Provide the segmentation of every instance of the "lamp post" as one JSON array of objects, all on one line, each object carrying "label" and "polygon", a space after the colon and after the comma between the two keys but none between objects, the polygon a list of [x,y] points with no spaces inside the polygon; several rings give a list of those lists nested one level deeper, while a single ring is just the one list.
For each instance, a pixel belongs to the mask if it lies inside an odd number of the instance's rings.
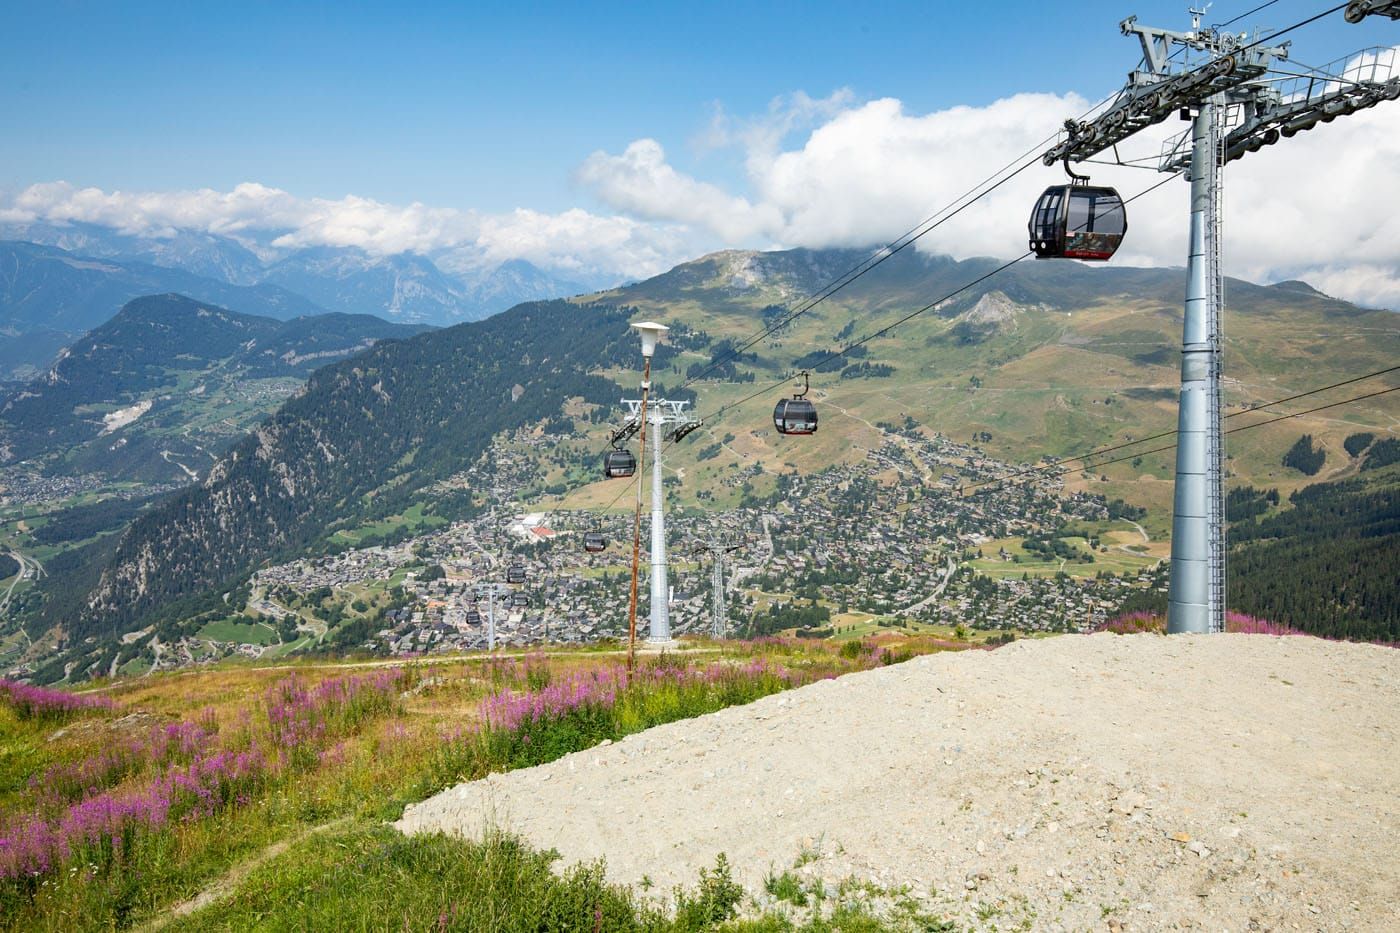
[{"label": "lamp post", "polygon": [[647,321],[632,324],[641,337],[644,366],[641,388],[641,404],[639,422],[639,469],[634,517],[634,540],[629,610],[628,672],[634,668],[640,554],[640,521],[642,501],[642,484],[640,478],[645,467],[647,414],[647,403],[650,386],[650,373],[652,358],[659,340],[670,328],[654,322]]}]

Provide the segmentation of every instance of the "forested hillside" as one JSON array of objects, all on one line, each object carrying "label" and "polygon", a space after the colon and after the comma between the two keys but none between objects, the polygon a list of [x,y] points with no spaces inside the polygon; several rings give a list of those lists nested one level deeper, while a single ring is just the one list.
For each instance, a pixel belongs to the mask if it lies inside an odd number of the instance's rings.
[{"label": "forested hillside", "polygon": [[[571,395],[607,404],[599,418],[616,419],[619,386],[606,378],[637,363],[627,322],[647,316],[673,327],[652,375],[693,399],[705,426],[667,454],[671,503],[718,513],[777,495],[780,476],[863,469],[906,430],[938,443],[973,444],[970,459],[1025,464],[1166,432],[1175,424],[1182,271],[1022,264],[943,303],[937,300],[989,270],[989,259],[964,262],[903,252],[791,324],[755,342],[752,337],[866,254],[856,251],[794,250],[780,253],[725,252],[600,297],[523,305],[496,318],[387,344],[323,369],[250,437],[228,438],[200,467],[201,483],[138,515],[129,531],[73,544],[40,587],[45,604],[22,592],[28,632],[63,631],[70,661],[100,649],[81,645],[154,622],[193,619],[210,609],[241,605],[235,589],[252,569],[291,555],[317,554],[466,517],[484,497],[435,484],[468,466],[500,432],[548,422],[554,435],[584,429],[571,457],[604,449],[606,426],[560,415]],[[1400,317],[1359,308],[1298,287],[1232,283],[1227,403],[1243,425],[1268,401],[1385,368],[1400,346]],[[1230,448],[1234,483],[1277,489],[1281,501],[1310,482],[1380,474],[1391,452],[1389,396],[1253,430]],[[1160,556],[1171,525],[1171,451],[1149,450],[1064,476],[1067,490],[1141,508],[1126,554]],[[528,501],[497,503],[513,511],[532,511],[568,490],[572,508],[603,509],[616,499],[616,486],[555,462],[543,469]],[[771,407],[790,372],[807,367],[823,428],[809,439],[779,438],[771,431]],[[1313,479],[1280,462],[1302,432],[1328,456]],[[908,476],[936,485],[944,467]],[[64,676],[45,648],[46,673]],[[930,310],[890,330],[894,322],[925,306]],[[858,339],[861,345],[826,362],[828,355]],[[1318,339],[1327,330],[1346,329],[1344,338]],[[1286,539],[1259,541],[1260,555]],[[1256,518],[1280,511],[1272,502]]]},{"label": "forested hillside", "polygon": [[1230,608],[1277,621],[1321,636],[1400,642],[1400,497],[1393,475],[1388,485],[1371,485],[1359,480],[1308,486],[1291,495],[1292,508],[1253,517],[1231,526]]},{"label": "forested hillside", "polygon": [[356,358],[315,371],[305,390],[233,448],[211,471],[208,479],[142,516],[123,534],[97,585],[75,613],[63,598],[51,599],[35,627],[63,626],[71,646],[91,634],[112,634],[188,599],[215,599],[265,559],[298,551],[321,537],[330,523],[393,511],[423,487],[458,471],[480,453],[496,433],[557,414],[568,397],[612,403],[616,385],[589,372],[621,361],[633,348],[625,311],[549,302],[524,305],[489,320],[381,345]]}]

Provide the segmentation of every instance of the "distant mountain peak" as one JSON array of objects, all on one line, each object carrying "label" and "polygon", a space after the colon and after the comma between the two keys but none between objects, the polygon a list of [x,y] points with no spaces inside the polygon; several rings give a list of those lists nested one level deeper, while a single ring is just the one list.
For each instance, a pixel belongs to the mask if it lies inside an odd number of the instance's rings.
[{"label": "distant mountain peak", "polygon": [[1326,298],[1330,297],[1304,281],[1300,280],[1288,280],[1276,283],[1269,287],[1283,291],[1307,294],[1313,296]]}]

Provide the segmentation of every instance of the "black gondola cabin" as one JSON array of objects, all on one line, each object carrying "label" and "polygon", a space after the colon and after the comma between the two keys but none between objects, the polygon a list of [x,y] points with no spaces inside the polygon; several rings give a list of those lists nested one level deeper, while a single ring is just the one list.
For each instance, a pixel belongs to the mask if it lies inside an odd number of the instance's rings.
[{"label": "black gondola cabin", "polygon": [[816,432],[818,419],[814,403],[804,398],[787,398],[779,401],[775,407],[773,415],[774,425],[780,433],[788,435],[809,435]]},{"label": "black gondola cabin", "polygon": [[607,546],[607,542],[603,534],[596,532],[590,532],[585,534],[584,539],[584,548],[587,553],[596,553],[604,551]]},{"label": "black gondola cabin", "polygon": [[1069,258],[1094,261],[1109,260],[1120,246],[1127,228],[1126,212],[1123,201],[1114,188],[1074,184],[1054,186],[1046,189],[1035,206],[1028,224],[1030,247],[1038,258]]},{"label": "black gondola cabin", "polygon": [[524,567],[520,565],[514,565],[509,568],[507,572],[507,583],[513,585],[519,585],[526,583],[526,572]]},{"label": "black gondola cabin", "polygon": [[604,460],[604,470],[606,478],[624,478],[634,476],[637,466],[636,459],[630,451],[623,449],[616,449],[606,452]]}]

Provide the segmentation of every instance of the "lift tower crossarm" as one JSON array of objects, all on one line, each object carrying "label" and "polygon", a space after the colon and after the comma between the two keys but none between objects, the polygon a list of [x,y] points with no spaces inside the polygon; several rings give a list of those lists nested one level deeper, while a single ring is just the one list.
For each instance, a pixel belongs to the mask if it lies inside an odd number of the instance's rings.
[{"label": "lift tower crossarm", "polygon": [[[1066,120],[1064,137],[1044,153],[1043,160],[1047,166],[1063,160],[1082,161],[1104,151],[1144,129],[1174,116],[1182,108],[1264,77],[1273,61],[1288,57],[1288,43],[1273,48],[1250,45],[1234,34],[1198,27],[1185,33],[1140,25],[1133,16],[1120,23],[1122,34],[1138,36],[1144,58],[1110,107],[1091,121]],[[1203,64],[1174,72],[1170,55],[1174,45],[1209,56]]]},{"label": "lift tower crossarm", "polygon": [[1400,0],[1352,0],[1344,12],[1344,17],[1348,23],[1357,24],[1370,15],[1383,15],[1395,20],[1400,20]]},{"label": "lift tower crossarm", "polygon": [[629,420],[610,436],[610,445],[617,447],[626,442],[638,433],[640,425],[639,420]]},{"label": "lift tower crossarm", "polygon": [[[1390,48],[1374,47],[1357,52],[1326,67],[1291,76],[1285,83],[1260,90],[1249,99],[1231,104],[1237,108],[1235,124],[1223,138],[1224,161],[1229,162],[1324,123],[1386,101],[1400,100],[1400,77],[1397,50]],[[1163,148],[1161,171],[1179,171],[1185,169],[1190,161],[1190,132],[1167,141]]]}]

